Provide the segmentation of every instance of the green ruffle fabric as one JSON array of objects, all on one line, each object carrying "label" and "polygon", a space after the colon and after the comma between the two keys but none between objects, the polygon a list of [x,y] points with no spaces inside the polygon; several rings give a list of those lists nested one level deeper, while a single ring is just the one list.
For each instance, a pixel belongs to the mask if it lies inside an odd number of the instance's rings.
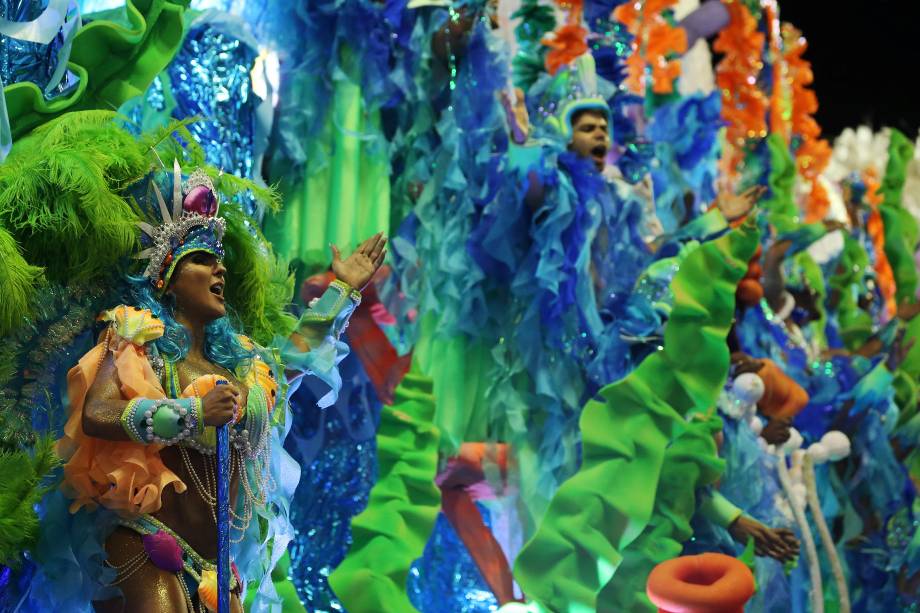
[{"label": "green ruffle fabric", "polygon": [[378,112],[367,113],[360,88],[348,80],[336,80],[335,99],[322,139],[305,143],[309,160],[304,168],[293,168],[286,164],[272,169],[271,176],[284,196],[285,206],[281,212],[266,217],[263,227],[276,252],[299,266],[299,281],[307,274],[328,266],[331,261],[330,243],[334,243],[345,251],[379,231],[388,232],[390,217],[389,161],[382,147],[375,147],[361,135],[378,132]]},{"label": "green ruffle fabric", "polygon": [[444,458],[455,455],[463,442],[493,440],[495,435],[488,430],[490,421],[488,411],[491,403],[486,400],[486,389],[490,382],[488,375],[493,359],[489,348],[463,334],[446,335],[437,333],[438,320],[434,313],[428,313],[421,321],[418,339],[412,354],[420,370],[432,379],[436,408],[433,421],[440,434],[439,449]]},{"label": "green ruffle fabric", "polygon": [[879,210],[884,223],[885,251],[894,273],[897,289],[897,300],[899,304],[906,300],[914,300],[918,282],[918,275],[913,255],[918,243],[918,223],[911,213],[902,206],[902,194],[906,178],[907,167],[914,155],[914,145],[898,130],[891,130],[888,162],[881,188],[883,200]]},{"label": "green ruffle fabric", "polygon": [[419,374],[415,365],[396,390],[394,406],[383,406],[377,438],[378,481],[371,491],[368,507],[352,520],[353,543],[344,561],[329,577],[329,583],[347,610],[355,612],[377,612],[398,613],[415,611],[406,594],[406,582],[411,563],[421,555],[440,509],[440,493],[434,483],[437,471],[439,434],[432,425],[435,409],[431,379]]},{"label": "green ruffle fabric", "polygon": [[767,213],[767,222],[776,230],[777,240],[791,240],[792,246],[789,255],[797,253],[807,248],[810,244],[824,236],[826,230],[822,223],[803,224],[794,197],[796,174],[796,165],[783,138],[777,134],[772,134],[766,139],[770,160],[768,184],[770,189],[770,196],[761,200],[761,206]]},{"label": "green ruffle fabric", "polygon": [[838,294],[839,298],[836,308],[840,334],[846,348],[854,350],[863,345],[873,333],[873,323],[871,315],[859,307],[857,297],[854,290],[862,285],[862,276],[870,265],[867,252],[858,241],[848,235],[844,235],[844,247],[835,274],[829,279],[829,286]]},{"label": "green ruffle fabric", "polygon": [[769,197],[761,200],[761,206],[767,213],[767,221],[775,228],[778,236],[797,230],[799,213],[793,197],[796,171],[795,164],[784,140],[780,135],[773,133],[766,139],[770,160],[770,171],[768,181],[770,190]]},{"label": "green ruffle fabric", "polygon": [[70,95],[48,101],[36,85],[26,82],[13,84],[4,88],[12,132],[14,139],[66,111],[97,109],[114,110],[127,100],[144,93],[156,75],[165,68],[180,47],[184,35],[182,15],[188,0],[127,0],[126,7],[128,27],[105,20],[91,22],[76,33],[68,66],[79,78],[79,84]]},{"label": "green ruffle fabric", "polygon": [[583,439],[583,466],[558,491],[535,536],[525,545],[515,565],[515,576],[528,598],[548,610],[561,613],[653,610],[643,591],[646,578],[653,565],[680,552],[679,544],[691,535],[688,522],[695,509],[695,489],[713,482],[722,470],[711,435],[718,430],[719,420],[708,415],[727,376],[729,354],[725,339],[734,315],[735,288],[758,244],[758,233],[748,225],[702,247],[689,255],[671,284],[676,303],[665,331],[664,349],[648,357],[626,378],[601,390],[584,408],[580,422]]}]

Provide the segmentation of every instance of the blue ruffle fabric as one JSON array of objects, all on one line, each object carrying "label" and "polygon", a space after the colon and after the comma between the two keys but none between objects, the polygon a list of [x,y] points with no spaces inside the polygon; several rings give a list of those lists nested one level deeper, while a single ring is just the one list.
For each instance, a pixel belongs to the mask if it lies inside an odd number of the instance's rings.
[{"label": "blue ruffle fabric", "polygon": [[74,515],[68,509],[70,502],[58,491],[54,491],[43,500],[41,514],[41,527],[40,538],[33,557],[38,566],[21,609],[25,611],[65,611],[77,613],[93,613],[92,600],[103,600],[117,596],[121,593],[115,588],[107,587],[116,577],[115,570],[104,565],[106,554],[103,547],[104,540],[114,527],[114,516],[102,509],[92,512],[83,509]]},{"label": "blue ruffle fabric", "polygon": [[715,197],[714,183],[720,151],[717,134],[724,124],[721,118],[721,100],[719,91],[706,96],[694,95],[661,106],[655,113],[647,129],[647,135],[653,144],[657,163],[651,166],[657,213],[666,233],[673,232],[686,221],[685,195],[690,194],[693,200],[691,218],[699,214]]},{"label": "blue ruffle fabric", "polygon": [[[405,209],[411,185],[425,186],[413,204],[413,214],[404,222],[393,245],[394,253],[405,258],[396,264],[402,275],[403,291],[422,314],[435,314],[438,330],[446,335],[468,330],[472,332],[482,323],[471,306],[483,299],[478,284],[483,276],[465,247],[476,215],[483,205],[492,199],[504,182],[498,164],[508,144],[501,108],[494,94],[504,86],[507,72],[499,40],[487,33],[481,24],[477,24],[471,34],[463,58],[457,63],[453,91],[447,86],[450,76],[429,52],[431,36],[449,18],[446,9],[418,9],[412,36],[412,48],[426,50],[411,60],[420,72],[408,104],[398,109],[389,119],[394,136],[394,170],[399,169],[399,185],[394,186],[394,208]],[[417,276],[410,270],[418,262],[424,262],[424,274]],[[451,92],[452,99],[464,101],[453,106],[445,95],[435,96],[433,92]]]},{"label": "blue ruffle fabric", "polygon": [[[542,512],[540,505],[579,464],[577,417],[583,401],[601,386],[625,376],[635,364],[634,348],[621,337],[626,329],[644,328],[648,313],[641,303],[629,301],[636,280],[652,258],[640,236],[642,205],[628,185],[617,186],[604,180],[588,161],[545,143],[539,159],[521,171],[511,170],[505,188],[481,212],[467,246],[484,275],[480,285],[486,298],[469,317],[479,328],[473,332],[488,343],[500,339],[492,351],[494,361],[488,374],[492,431],[510,443],[522,457],[522,496],[536,517]],[[544,202],[533,212],[523,203],[527,182],[535,177],[543,186]],[[662,321],[656,316],[652,328]]]},{"label": "blue ruffle fabric", "polygon": [[[336,80],[347,79],[359,85],[367,108],[371,110],[397,103],[405,97],[404,91],[412,86],[412,73],[406,71],[399,56],[406,51],[412,19],[411,12],[405,9],[406,0],[370,1],[312,0],[308,2],[273,4],[264,28],[265,34],[280,54],[281,64],[281,87],[277,136],[284,156],[296,166],[305,163],[309,154],[302,146],[312,136],[318,136],[325,126]],[[380,135],[373,134],[366,137],[373,139]],[[311,151],[314,156],[324,152]],[[318,161],[311,158],[311,165]]]}]

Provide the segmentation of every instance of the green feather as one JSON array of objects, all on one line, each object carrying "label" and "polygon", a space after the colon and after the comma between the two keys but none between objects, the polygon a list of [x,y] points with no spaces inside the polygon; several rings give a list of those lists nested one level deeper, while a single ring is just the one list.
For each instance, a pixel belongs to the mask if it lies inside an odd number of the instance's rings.
[{"label": "green feather", "polygon": [[90,111],[64,115],[42,126],[16,142],[5,164],[0,167],[0,224],[16,239],[29,264],[43,266],[48,278],[59,281],[84,281],[96,279],[114,268],[119,260],[137,249],[136,214],[118,191],[144,177],[150,166],[145,148],[130,134],[114,125],[114,113],[102,111]]},{"label": "green feather", "polygon": [[21,323],[30,310],[29,299],[35,287],[42,275],[42,268],[31,265],[22,257],[14,238],[0,225],[0,297],[0,335],[5,335],[10,330]]},{"label": "green feather", "polygon": [[519,8],[512,15],[512,19],[519,19],[520,23],[515,29],[515,35],[518,42],[518,50],[512,62],[512,72],[514,84],[527,91],[530,87],[545,71],[545,61],[546,48],[542,43],[543,38],[555,29],[557,24],[553,7],[538,4],[538,0],[524,0]]},{"label": "green feather", "polygon": [[227,224],[227,231],[223,240],[226,253],[227,277],[226,293],[228,302],[248,334],[258,343],[267,344],[275,334],[289,333],[293,328],[293,318],[284,311],[293,296],[293,277],[288,271],[286,264],[276,260],[270,245],[254,222],[233,203],[222,206],[222,214]]},{"label": "green feather", "polygon": [[552,7],[538,4],[537,0],[524,0],[519,8],[511,15],[512,19],[520,20],[519,24],[515,29],[515,36],[520,45],[540,45],[545,35],[555,29],[556,25],[555,13]]},{"label": "green feather", "polygon": [[54,441],[50,438],[43,438],[38,441],[32,453],[22,451],[0,452],[0,564],[15,567],[21,559],[21,554],[34,543],[38,535],[39,522],[34,508],[49,488],[48,477],[60,462],[54,452]]},{"label": "green feather", "polygon": [[[227,218],[228,228],[225,239],[228,255],[228,299],[248,333],[263,344],[292,325],[285,309],[293,293],[293,282],[285,263],[277,261],[256,223],[245,215],[235,201],[244,194],[253,197],[266,209],[279,210],[281,198],[275,189],[220,172],[204,164],[204,153],[187,128],[195,119],[179,120],[137,137],[122,127],[124,119],[109,111],[69,112],[47,123],[17,141],[0,172],[0,285],[4,299],[0,305],[0,333],[6,333],[22,321],[35,297],[35,285],[42,280],[42,272],[51,281],[62,283],[106,283],[114,272],[122,271],[127,258],[139,251],[137,222],[144,218],[142,210],[126,191],[159,166],[169,173],[176,158],[187,172],[199,166],[212,178],[221,197],[221,213]],[[160,220],[144,219],[155,224]]]}]

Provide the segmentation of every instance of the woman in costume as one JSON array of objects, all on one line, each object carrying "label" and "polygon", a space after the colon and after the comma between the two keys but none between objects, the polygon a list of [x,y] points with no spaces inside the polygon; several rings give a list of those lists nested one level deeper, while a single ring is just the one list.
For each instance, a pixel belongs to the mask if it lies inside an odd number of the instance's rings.
[{"label": "woman in costume", "polygon": [[[272,429],[280,424],[288,384],[307,374],[317,375],[334,389],[318,404],[327,406],[337,387],[336,365],[348,349],[337,340],[360,298],[360,291],[383,261],[386,239],[379,233],[366,241],[344,261],[335,247],[333,269],[339,279],[302,316],[294,334],[267,351],[233,330],[225,306],[224,220],[217,216],[218,200],[210,178],[199,169],[184,182],[176,162],[172,188],[171,214],[155,181],[150,183],[164,221],[157,227],[141,224],[152,245],[139,255],[150,260],[142,276],[131,281],[135,306],[119,306],[104,313],[100,319],[110,323],[98,344],[68,374],[70,415],[58,449],[66,462],[64,492],[74,500],[71,509],[100,505],[118,514],[117,526],[106,540],[107,564],[117,573],[114,582],[124,596],[96,603],[97,611],[197,611],[216,607],[216,578],[213,561],[217,554],[215,428],[231,422],[231,542],[239,543],[254,535],[265,548],[264,528],[252,518],[279,512],[269,503],[276,463],[285,461],[281,449],[271,449]],[[232,609],[241,612],[242,578],[234,565]]]}]

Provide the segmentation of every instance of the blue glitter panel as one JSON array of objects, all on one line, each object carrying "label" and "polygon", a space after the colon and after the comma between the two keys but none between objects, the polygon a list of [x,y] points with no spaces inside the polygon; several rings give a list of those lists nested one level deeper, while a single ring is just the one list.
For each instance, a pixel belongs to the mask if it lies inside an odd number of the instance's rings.
[{"label": "blue glitter panel", "polygon": [[192,133],[204,148],[208,163],[229,173],[249,178],[253,176],[252,158],[254,119],[253,114],[254,104],[250,74],[257,52],[235,37],[222,32],[210,25],[205,24],[190,30],[181,49],[167,70],[176,102],[175,117],[199,116],[203,119],[191,126]]},{"label": "blue glitter panel", "polygon": [[[256,180],[262,174],[255,157],[256,111],[262,100],[253,94],[251,74],[257,51],[238,36],[226,31],[226,23],[220,27],[206,22],[191,28],[180,50],[167,69],[152,84],[141,101],[130,103],[123,111],[143,129],[150,129],[165,122],[168,117],[179,119],[199,117],[189,128],[195,140],[203,149],[207,163],[230,174]],[[258,220],[262,214],[251,197],[241,196],[240,203],[247,214]]]},{"label": "blue glitter panel", "polygon": [[[415,561],[410,571],[407,588],[410,601],[422,613],[484,613],[498,610],[498,602],[486,583],[468,551],[443,513],[438,515],[434,530],[426,546],[422,557]],[[490,523],[488,510],[478,504],[487,527]]]},{"label": "blue glitter panel", "polygon": [[344,383],[336,404],[324,410],[316,408],[316,400],[326,393],[324,385],[314,378],[307,378],[293,397],[293,425],[284,447],[302,465],[303,473],[292,503],[290,518],[296,532],[289,548],[291,559],[290,578],[308,611],[322,613],[345,610],[328,585],[328,576],[344,558],[351,541],[350,520],[366,507],[370,490],[376,480],[376,425],[379,418],[380,403],[357,357],[351,353],[339,366]]}]

